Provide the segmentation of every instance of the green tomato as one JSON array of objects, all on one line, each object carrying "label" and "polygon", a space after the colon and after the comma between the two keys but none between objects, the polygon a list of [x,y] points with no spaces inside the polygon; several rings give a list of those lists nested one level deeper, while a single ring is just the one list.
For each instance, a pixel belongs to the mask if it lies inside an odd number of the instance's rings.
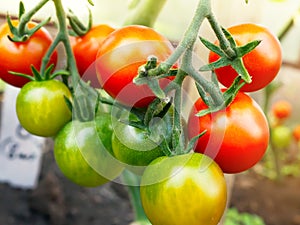
[{"label": "green tomato", "polygon": [[282,125],[283,126],[278,126],[272,129],[271,139],[274,146],[278,148],[285,148],[289,146],[292,140],[292,133],[290,129],[290,128],[287,127]]},{"label": "green tomato", "polygon": [[226,184],[223,172],[217,164],[209,157],[199,153],[192,153],[190,154],[181,155],[170,157],[161,157],[153,161],[146,169],[142,177],[140,190],[142,203],[145,212],[148,218],[153,225],[217,225],[223,214],[226,206],[227,197]]},{"label": "green tomato", "polygon": [[159,157],[164,155],[161,145],[163,141],[169,142],[171,134],[170,121],[171,117],[167,114],[163,119],[159,118],[156,118],[153,123],[150,123],[149,129],[138,128],[116,120],[113,124],[112,147],[115,157],[123,163],[127,165],[128,168],[132,167],[142,167],[147,166],[150,162]]},{"label": "green tomato", "polygon": [[47,137],[51,137],[55,136],[58,132],[67,122],[71,120],[72,115],[66,103],[65,98],[71,99],[71,94],[68,88],[61,82],[57,80],[48,80],[46,81],[33,81],[29,82],[22,87],[17,97],[16,104],[16,109],[17,115],[21,125],[29,132],[35,135]]},{"label": "green tomato", "polygon": [[75,183],[82,186],[91,187],[99,186],[108,182],[118,177],[121,173],[123,169],[122,165],[109,153],[112,152],[111,145],[111,140],[112,130],[109,124],[109,115],[102,114],[104,115],[99,116],[93,121],[86,122],[72,121],[69,123],[60,131],[55,139],[54,152],[55,159],[59,168],[66,177]]}]

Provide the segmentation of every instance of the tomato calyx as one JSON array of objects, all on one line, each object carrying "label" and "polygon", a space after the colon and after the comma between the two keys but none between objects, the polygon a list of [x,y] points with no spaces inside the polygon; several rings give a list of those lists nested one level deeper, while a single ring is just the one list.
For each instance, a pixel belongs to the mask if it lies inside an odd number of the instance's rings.
[{"label": "tomato calyx", "polygon": [[209,64],[205,65],[200,68],[200,71],[209,71],[217,69],[226,66],[231,65],[242,78],[246,83],[251,83],[252,81],[251,77],[248,72],[244,65],[242,58],[245,55],[250,52],[254,49],[259,45],[261,41],[259,40],[255,40],[246,44],[242,46],[238,47],[234,39],[230,33],[225,29],[223,28],[222,30],[224,34],[229,42],[230,46],[233,50],[235,52],[235,56],[234,57],[228,56],[222,48],[201,37],[200,38],[201,42],[211,51],[214,52],[220,56],[220,59],[216,61]]},{"label": "tomato calyx", "polygon": [[53,74],[52,72],[54,68],[54,64],[51,64],[45,71],[42,75],[32,64],[31,66],[32,76],[28,74],[21,73],[12,71],[9,71],[9,73],[14,75],[24,77],[30,80],[31,81],[43,81],[52,80],[59,76],[63,75],[64,76],[68,76],[71,74],[67,71],[65,70],[61,70],[55,71]]},{"label": "tomato calyx", "polygon": [[[9,35],[7,36],[10,41],[15,42],[23,42],[27,41],[30,37],[42,27],[48,23],[49,23],[51,18],[50,17],[44,20],[38,24],[34,27],[30,29],[27,27],[27,23],[30,19],[31,16],[30,13],[26,16],[24,17],[23,15],[25,15],[25,9],[24,5],[21,0],[19,6],[19,17],[20,23],[19,22],[18,26],[14,26],[11,19],[9,15],[7,15],[7,22],[10,29],[12,35]],[[24,18],[27,17],[28,17],[29,15],[29,18]]]}]

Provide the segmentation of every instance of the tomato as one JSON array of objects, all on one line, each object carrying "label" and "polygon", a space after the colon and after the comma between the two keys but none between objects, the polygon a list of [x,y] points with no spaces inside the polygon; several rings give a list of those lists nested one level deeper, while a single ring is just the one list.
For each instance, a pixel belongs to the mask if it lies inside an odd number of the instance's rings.
[{"label": "tomato", "polygon": [[300,125],[298,125],[294,127],[293,131],[293,135],[294,139],[298,142],[300,142]]},{"label": "tomato", "polygon": [[90,81],[91,87],[99,88],[100,86],[99,82],[96,75],[95,67],[94,63],[95,63],[97,53],[101,44],[110,32],[111,33],[115,29],[106,24],[101,24],[91,28],[84,36],[77,37],[71,39],[72,48],[78,69],[80,74],[85,81]]},{"label": "tomato", "polygon": [[[159,62],[165,60],[173,52],[173,47],[170,41],[154,30],[148,27],[132,25],[120,28],[109,34],[102,44],[97,55],[96,68],[98,78],[101,85],[111,96],[125,105],[139,107],[146,107],[155,97],[150,88],[146,85],[137,86],[132,80],[137,76],[139,67],[147,62],[147,58],[152,55],[156,56]],[[169,79],[163,79],[159,82],[162,88],[167,85]]]},{"label": "tomato", "polygon": [[223,214],[226,204],[227,199],[226,184],[223,173],[217,164],[207,156],[199,153],[193,153],[169,157],[161,157],[153,161],[146,169],[142,177],[140,190],[142,205],[148,218],[153,225],[181,225],[185,224],[192,225],[217,225]]},{"label": "tomato", "polygon": [[51,137],[55,136],[58,132],[71,118],[72,114],[66,103],[65,98],[71,99],[71,94],[68,88],[61,82],[57,80],[49,80],[47,81],[31,81],[23,86],[18,94],[16,101],[16,110],[18,118],[22,126],[29,132],[35,135],[47,137]]},{"label": "tomato", "polygon": [[82,122],[75,120],[68,123],[58,134],[55,138],[54,147],[54,154],[56,162],[62,173],[71,181],[79,185],[87,187],[93,187],[102,185],[119,176],[123,169],[120,163],[113,158],[110,153],[111,151],[111,141],[110,141],[112,133],[111,125],[107,126],[110,122],[109,121],[110,115],[103,114],[97,117],[96,117],[94,121]]},{"label": "tomato", "polygon": [[292,138],[292,133],[289,127],[281,125],[282,126],[278,126],[272,129],[272,133],[271,138],[273,145],[278,148],[285,148],[289,146],[291,142]]},{"label": "tomato", "polygon": [[214,159],[225,173],[236,173],[244,171],[250,168],[260,160],[264,154],[268,146],[269,138],[269,127],[266,118],[259,105],[250,97],[244,93],[239,92],[231,104],[224,109],[198,118],[195,114],[200,111],[207,108],[207,107],[200,97],[196,102],[190,113],[188,123],[188,129],[189,137],[191,138],[205,131],[207,132],[200,138],[195,146],[195,151],[203,153]]},{"label": "tomato", "polygon": [[282,100],[275,102],[272,106],[271,110],[273,115],[278,119],[284,119],[288,118],[291,114],[292,108],[291,104],[288,101]]},{"label": "tomato", "polygon": [[123,163],[129,165],[128,168],[132,166],[143,167],[148,165],[152,161],[158,157],[163,156],[164,154],[160,145],[165,138],[168,143],[171,134],[170,123],[170,118],[165,119],[157,121],[152,127],[150,131],[149,130],[135,127],[122,122],[118,121],[113,122],[113,126],[112,145],[113,152],[115,157]]},{"label": "tomato", "polygon": [[[252,82],[243,86],[241,90],[247,92],[251,92],[259,90],[263,88],[271,82],[276,76],[280,68],[282,61],[282,53],[280,43],[276,37],[266,28],[262,26],[254,24],[241,24],[228,28],[228,30],[232,35],[236,42],[238,46],[242,46],[252,41],[257,40],[261,40],[261,43],[253,50],[249,53],[244,56],[243,59],[244,64],[249,73],[252,78]],[[236,71],[230,66],[224,66],[226,67],[219,68],[215,70],[218,79],[224,86],[229,87],[237,75]],[[213,62],[221,58],[215,53],[210,51],[209,58],[209,63]]]},{"label": "tomato", "polygon": [[[7,83],[16,87],[22,87],[25,83],[29,82],[29,79],[22,77],[10,74],[9,71],[17,72],[26,74],[30,75],[32,74],[30,66],[33,65],[38,71],[41,65],[41,61],[43,57],[53,41],[51,36],[49,32],[44,28],[40,29],[30,37],[27,41],[23,42],[12,42],[8,39],[8,35],[12,36],[9,28],[7,22],[1,26],[0,31],[0,78]],[[57,53],[58,52],[54,51],[49,60],[49,65],[57,63]],[[28,22],[28,28],[31,29],[37,25],[33,22]],[[12,23],[16,26],[19,22],[13,19]]]}]

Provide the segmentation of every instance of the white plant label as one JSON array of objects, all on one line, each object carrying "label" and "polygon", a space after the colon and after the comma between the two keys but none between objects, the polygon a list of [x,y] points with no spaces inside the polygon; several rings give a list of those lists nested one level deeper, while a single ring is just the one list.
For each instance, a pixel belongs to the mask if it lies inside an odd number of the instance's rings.
[{"label": "white plant label", "polygon": [[42,151],[46,139],[32,135],[22,128],[18,120],[15,107],[16,99],[20,89],[7,85],[6,84],[1,110],[0,148],[0,182],[4,182],[9,184],[14,187],[29,189],[36,188],[38,178],[40,171]]}]

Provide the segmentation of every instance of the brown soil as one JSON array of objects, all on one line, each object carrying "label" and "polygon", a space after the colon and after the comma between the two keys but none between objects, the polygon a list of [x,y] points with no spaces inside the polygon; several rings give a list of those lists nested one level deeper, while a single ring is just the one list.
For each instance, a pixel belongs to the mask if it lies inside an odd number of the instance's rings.
[{"label": "brown soil", "polygon": [[[128,225],[133,219],[132,209],[129,203],[126,188],[115,183],[110,183],[101,187],[89,189],[80,187],[70,182],[61,174],[54,161],[52,151],[50,150],[44,154],[41,174],[38,187],[34,190],[28,190],[14,189],[5,184],[0,184],[0,225],[83,225],[87,224],[92,225]],[[286,178],[279,183],[270,180],[257,175],[252,172],[236,175],[230,206],[238,208],[240,212],[248,212],[257,214],[265,219],[267,225],[300,225],[300,191],[299,193],[300,182],[300,178]]]},{"label": "brown soil", "polygon": [[236,176],[235,182],[232,193],[232,197],[230,205],[237,208],[241,212],[247,212],[256,214],[262,217],[267,225],[300,225],[300,178],[290,177],[284,177],[281,181],[277,182],[256,174],[253,172],[248,172]]}]

